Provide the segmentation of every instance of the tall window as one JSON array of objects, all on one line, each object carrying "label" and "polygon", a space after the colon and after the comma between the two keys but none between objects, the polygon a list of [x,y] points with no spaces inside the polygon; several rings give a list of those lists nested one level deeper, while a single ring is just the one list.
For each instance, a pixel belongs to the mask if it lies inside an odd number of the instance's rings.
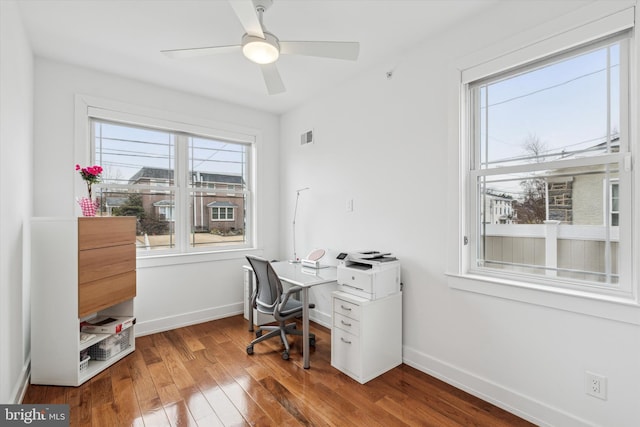
[{"label": "tall window", "polygon": [[[468,226],[470,242],[470,270],[478,274],[536,282],[557,287],[567,287],[595,292],[614,293],[628,290],[631,277],[622,271],[620,241],[630,234],[630,212],[629,147],[627,139],[628,87],[628,36],[620,35],[533,62],[521,67],[472,81],[467,86],[469,153],[469,204],[472,208]],[[507,207],[512,211],[506,217],[502,209]]]},{"label": "tall window", "polygon": [[[210,251],[225,248],[246,246],[248,242],[247,223],[250,191],[248,171],[251,150],[249,144],[191,134],[185,132],[147,128],[103,120],[93,119],[91,123],[94,161],[104,169],[102,182],[97,186],[101,215],[125,215],[137,217],[138,248],[141,253]],[[218,185],[229,189],[223,193],[214,191]]]}]

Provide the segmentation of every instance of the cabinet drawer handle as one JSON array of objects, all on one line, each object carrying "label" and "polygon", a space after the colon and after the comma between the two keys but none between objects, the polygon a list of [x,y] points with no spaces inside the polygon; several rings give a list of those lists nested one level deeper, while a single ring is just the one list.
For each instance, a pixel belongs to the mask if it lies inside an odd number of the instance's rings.
[{"label": "cabinet drawer handle", "polygon": [[347,307],[343,305],[341,305],[341,308],[344,310],[350,311],[353,310],[349,307]]},{"label": "cabinet drawer handle", "polygon": [[341,336],[341,341],[347,344],[351,344],[352,342],[348,340],[346,340],[342,337]]},{"label": "cabinet drawer handle", "polygon": [[345,326],[349,326],[349,327],[353,325],[350,323],[348,323],[343,320],[341,320],[341,323]]}]

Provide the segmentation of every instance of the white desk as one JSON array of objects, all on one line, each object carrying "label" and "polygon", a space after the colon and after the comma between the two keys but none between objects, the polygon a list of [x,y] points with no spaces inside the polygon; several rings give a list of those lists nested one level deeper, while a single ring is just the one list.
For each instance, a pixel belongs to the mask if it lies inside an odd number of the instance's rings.
[{"label": "white desk", "polygon": [[[301,288],[301,295],[303,310],[302,327],[303,325],[303,366],[306,370],[310,367],[309,360],[309,288],[313,286],[337,282],[337,271],[336,267],[325,267],[317,269],[302,267],[301,263],[291,263],[287,261],[271,262],[271,264],[280,280]],[[253,332],[253,308],[250,306],[248,315],[249,319],[249,330]],[[253,293],[253,283],[251,283],[249,289],[249,299]]]}]

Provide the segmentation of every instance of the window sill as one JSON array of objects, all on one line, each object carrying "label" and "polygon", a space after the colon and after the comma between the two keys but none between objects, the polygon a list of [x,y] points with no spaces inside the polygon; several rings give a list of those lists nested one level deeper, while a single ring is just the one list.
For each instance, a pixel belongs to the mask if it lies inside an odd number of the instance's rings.
[{"label": "window sill", "polygon": [[195,263],[234,260],[244,260],[247,254],[262,255],[263,251],[259,249],[251,248],[238,249],[210,252],[178,253],[167,253],[155,255],[143,256],[137,256],[137,269],[160,267],[175,265],[179,265]]},{"label": "window sill", "polygon": [[640,326],[640,306],[637,300],[601,295],[597,295],[565,289],[552,289],[548,287],[527,283],[470,274],[448,274],[447,284],[453,289],[470,292],[552,308],[616,321]]}]

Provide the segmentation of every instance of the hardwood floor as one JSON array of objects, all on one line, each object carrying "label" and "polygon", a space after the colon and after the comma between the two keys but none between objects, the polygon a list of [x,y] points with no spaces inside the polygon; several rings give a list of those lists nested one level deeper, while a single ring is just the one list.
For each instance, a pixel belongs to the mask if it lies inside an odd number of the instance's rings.
[{"label": "hardwood floor", "polygon": [[256,345],[254,356],[246,355],[245,347],[255,335],[247,330],[247,322],[241,315],[137,338],[136,351],[79,387],[29,385],[23,403],[65,403],[70,405],[70,426],[200,426],[385,426],[488,426],[497,427],[532,426],[528,422],[406,365],[401,365],[363,386],[330,366],[330,330],[312,323],[311,329],[316,335],[316,349],[311,350],[311,370],[302,369],[301,343],[298,338],[289,338],[293,344],[290,361],[281,360],[280,343],[276,338]]}]

